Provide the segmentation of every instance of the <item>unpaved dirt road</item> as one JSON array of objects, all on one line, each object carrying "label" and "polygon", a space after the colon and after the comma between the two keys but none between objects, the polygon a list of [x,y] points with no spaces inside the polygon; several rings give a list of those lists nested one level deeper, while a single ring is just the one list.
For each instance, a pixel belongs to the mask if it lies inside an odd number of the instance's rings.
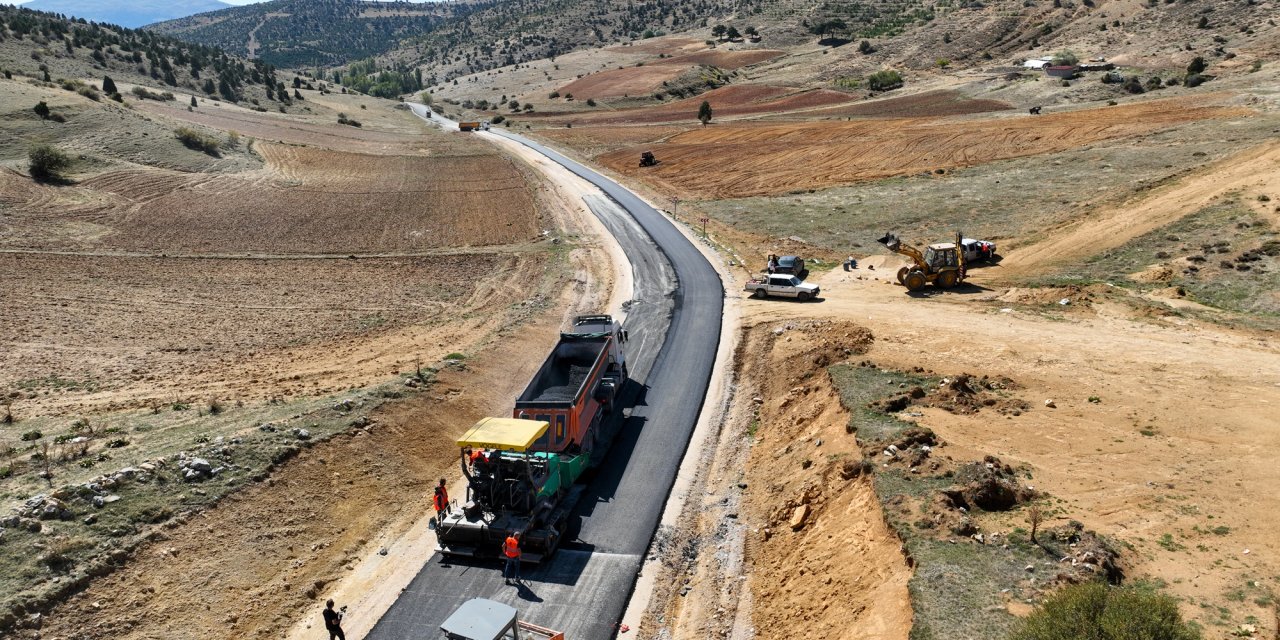
[{"label": "unpaved dirt road", "polygon": [[1024,247],[1019,247],[1005,253],[999,271],[1003,277],[1027,276],[1047,272],[1069,260],[1085,258],[1118,247],[1135,238],[1173,223],[1223,197],[1238,192],[1255,202],[1258,196],[1280,192],[1280,142],[1272,141],[1226,158],[1168,186],[1145,192],[1122,205],[1095,212],[1088,217],[1063,229],[1050,232],[1047,240]]}]

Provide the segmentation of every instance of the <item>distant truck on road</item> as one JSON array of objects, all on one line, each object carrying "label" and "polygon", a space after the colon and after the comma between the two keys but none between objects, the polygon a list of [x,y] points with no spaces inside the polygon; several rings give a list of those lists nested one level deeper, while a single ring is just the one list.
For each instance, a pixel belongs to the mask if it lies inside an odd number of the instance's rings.
[{"label": "distant truck on road", "polygon": [[800,301],[805,301],[816,298],[820,293],[820,287],[803,281],[794,275],[784,274],[773,274],[749,280],[743,288],[754,297],[763,299],[770,296],[795,298]]},{"label": "distant truck on road", "polygon": [[475,121],[470,121],[464,122],[460,121],[458,124],[460,131],[477,131],[482,130],[487,132],[490,128],[490,121],[485,121],[481,122]]}]

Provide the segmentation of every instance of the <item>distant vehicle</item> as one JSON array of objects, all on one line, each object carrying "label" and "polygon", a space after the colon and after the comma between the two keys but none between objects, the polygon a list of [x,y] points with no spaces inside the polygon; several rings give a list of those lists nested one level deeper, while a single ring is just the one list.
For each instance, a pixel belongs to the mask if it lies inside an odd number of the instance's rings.
[{"label": "distant vehicle", "polygon": [[798,276],[773,274],[763,277],[749,280],[743,288],[755,297],[763,299],[770,296],[795,298],[800,301],[804,301],[819,297],[821,287],[804,282]]},{"label": "distant vehicle", "polygon": [[778,263],[774,270],[774,274],[785,274],[794,275],[802,280],[808,276],[809,272],[805,267],[805,263],[803,259],[796,256],[782,256],[778,259]]},{"label": "distant vehicle", "polygon": [[489,131],[490,130],[491,122],[487,120],[486,120],[481,123],[481,130],[485,131]]},{"label": "distant vehicle", "polygon": [[658,163],[652,151],[643,151],[638,166],[643,167],[656,166]]},{"label": "distant vehicle", "polygon": [[967,238],[961,240],[961,245],[964,255],[965,262],[989,262],[996,256],[996,244],[992,242]]},{"label": "distant vehicle", "polygon": [[477,121],[472,121],[464,122],[460,121],[458,124],[459,130],[466,132],[480,130],[482,123]]}]

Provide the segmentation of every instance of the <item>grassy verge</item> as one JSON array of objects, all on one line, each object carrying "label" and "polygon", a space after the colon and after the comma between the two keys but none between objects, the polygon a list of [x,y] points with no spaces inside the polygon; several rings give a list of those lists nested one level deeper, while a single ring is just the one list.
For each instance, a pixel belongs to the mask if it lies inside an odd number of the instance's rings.
[{"label": "grassy verge", "polygon": [[[1054,277],[1037,279],[1029,284],[1041,286],[1082,285],[1106,282],[1142,293],[1159,289],[1180,288],[1186,299],[1227,313],[1210,313],[1184,308],[1179,313],[1226,324],[1274,330],[1280,328],[1280,299],[1273,295],[1280,287],[1280,236],[1242,201],[1234,199],[1211,205],[1167,227],[1139,237],[1117,248],[1068,267]],[[1168,276],[1155,281],[1136,281],[1126,276],[1161,264],[1169,266]]]},{"label": "grassy verge", "polygon": [[[1038,158],[1010,160],[950,171],[943,175],[885,179],[857,185],[779,196],[689,203],[723,223],[770,237],[799,237],[810,244],[840,252],[860,247],[864,253],[884,253],[874,241],[888,231],[895,231],[912,243],[938,242],[952,237],[958,228],[968,236],[989,239],[1034,238],[1043,230],[1078,215],[1080,207],[1129,194],[1136,180],[1156,180],[1204,160],[1193,153],[1212,151],[1212,144],[1190,145],[1175,156],[1182,164],[1169,168],[1165,158],[1137,149],[1099,149],[1067,152]],[[1089,175],[1090,189],[1080,189],[1080,170],[1072,171],[1070,167],[1102,167]]]},{"label": "grassy verge", "polygon": [[[1017,531],[1001,539],[999,543],[974,544],[963,535],[941,540],[932,526],[919,524],[930,495],[961,480],[949,472],[940,474],[913,474],[904,469],[877,466],[872,479],[887,522],[903,542],[916,570],[908,584],[914,611],[912,640],[1002,638],[1017,620],[1004,606],[1008,601],[1030,599],[1026,566],[1058,561],[1044,549],[1030,542],[1025,534]],[[860,366],[838,365],[828,369],[865,450],[885,447],[915,425],[866,405],[871,402],[903,392],[900,385],[934,387],[938,381],[925,376]]]}]

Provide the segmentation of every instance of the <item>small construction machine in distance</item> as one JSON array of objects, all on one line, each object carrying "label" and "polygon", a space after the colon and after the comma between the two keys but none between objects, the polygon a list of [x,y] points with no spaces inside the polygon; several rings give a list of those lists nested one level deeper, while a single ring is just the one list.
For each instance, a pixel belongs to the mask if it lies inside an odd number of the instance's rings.
[{"label": "small construction machine in distance", "polygon": [[462,452],[461,466],[468,483],[464,508],[445,517],[436,532],[440,551],[447,555],[497,557],[503,542],[512,533],[521,532],[522,561],[536,563],[554,552],[565,529],[569,515],[583,488],[576,481],[604,456],[603,424],[628,376],[621,344],[628,335],[609,315],[577,316],[571,330],[562,333],[559,341],[515,403],[514,418],[484,418],[456,441]]},{"label": "small construction machine in distance", "polygon": [[565,640],[564,633],[539,626],[520,620],[518,612],[515,608],[492,600],[481,598],[474,598],[464,603],[457,609],[439,627],[448,640]]},{"label": "small construction machine in distance", "polygon": [[655,166],[659,163],[652,151],[643,151],[639,163],[639,167],[648,167]]},{"label": "small construction machine in distance", "polygon": [[903,244],[898,237],[890,233],[877,240],[891,251],[907,256],[914,264],[900,268],[897,274],[897,280],[911,292],[922,290],[927,283],[943,289],[955,287],[966,278],[966,262],[961,246],[961,234],[957,233],[955,243],[938,243],[929,245],[924,253],[912,246]]}]

